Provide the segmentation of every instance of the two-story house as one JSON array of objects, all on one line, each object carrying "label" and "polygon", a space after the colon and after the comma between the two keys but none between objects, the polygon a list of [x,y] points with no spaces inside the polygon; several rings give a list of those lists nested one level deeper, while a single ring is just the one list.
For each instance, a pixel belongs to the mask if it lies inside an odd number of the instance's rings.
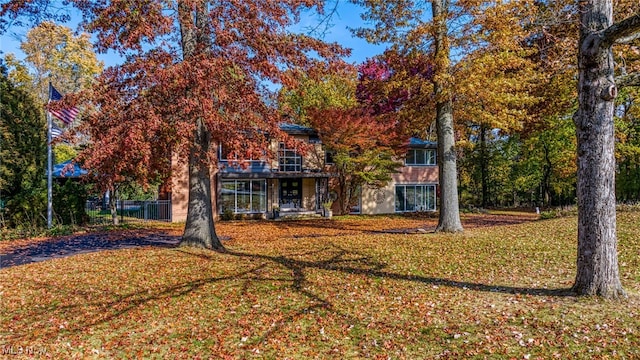
[{"label": "two-story house", "polygon": [[436,155],[436,143],[415,138],[410,138],[407,154],[404,160],[404,166],[400,168],[398,173],[392,174],[392,178],[385,187],[379,188],[367,187],[361,190],[360,205],[353,211],[363,214],[384,214],[423,211],[436,211],[437,205],[438,167]]},{"label": "two-story house", "polygon": [[[214,196],[212,203],[217,215],[228,213],[245,215],[251,218],[270,218],[275,208],[283,215],[287,213],[306,214],[321,213],[322,203],[331,197],[329,186],[332,175],[331,165],[316,131],[307,127],[291,124],[281,124],[281,130],[307,145],[306,151],[301,152],[294,148],[289,148],[284,142],[274,142],[271,149],[277,155],[271,160],[249,160],[245,168],[229,164],[223,148],[219,149],[220,161],[217,170],[212,173],[212,192]],[[354,207],[354,212],[365,214],[378,214],[417,211],[428,211],[436,209],[436,191],[438,179],[435,143],[411,139],[405,164],[384,188],[366,188],[361,190],[359,205]],[[165,187],[162,192],[172,203],[172,221],[184,221],[186,217],[188,197],[187,174],[185,164],[180,165],[174,160],[171,188]]]}]

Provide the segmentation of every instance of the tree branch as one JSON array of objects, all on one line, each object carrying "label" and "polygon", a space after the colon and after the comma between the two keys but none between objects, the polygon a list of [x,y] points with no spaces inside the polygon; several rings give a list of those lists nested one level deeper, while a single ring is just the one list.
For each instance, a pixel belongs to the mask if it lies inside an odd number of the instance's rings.
[{"label": "tree branch", "polygon": [[635,86],[640,86],[640,72],[638,73],[634,73],[632,74],[619,76],[615,78],[615,82],[617,87],[619,88]]},{"label": "tree branch", "polygon": [[634,34],[629,36],[618,39],[614,42],[617,44],[627,44],[632,42],[637,39],[640,39],[640,32],[638,32]]},{"label": "tree branch", "polygon": [[602,40],[601,45],[603,47],[609,47],[614,43],[620,41],[625,42],[640,37],[640,14],[636,14],[623,20],[613,24],[602,32],[601,35]]}]

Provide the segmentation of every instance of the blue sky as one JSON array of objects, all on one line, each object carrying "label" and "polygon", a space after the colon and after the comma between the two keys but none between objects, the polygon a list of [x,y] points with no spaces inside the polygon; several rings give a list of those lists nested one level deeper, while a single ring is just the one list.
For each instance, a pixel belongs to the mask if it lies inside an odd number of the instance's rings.
[{"label": "blue sky", "polygon": [[[384,51],[385,46],[378,46],[369,44],[362,39],[354,37],[351,33],[348,28],[363,26],[364,24],[359,15],[361,11],[357,6],[342,0],[338,4],[337,14],[334,15],[331,21],[332,26],[325,35],[324,40],[331,42],[336,42],[344,46],[352,49],[352,54],[347,60],[354,63],[360,63],[367,59]],[[3,52],[2,56],[13,52],[21,60],[24,56],[19,48],[21,40],[23,39],[28,29],[9,29],[8,33],[2,35],[0,42],[0,48]],[[116,65],[120,60],[116,55],[108,54],[97,54],[99,59],[104,61],[106,66]],[[315,17],[309,17],[301,21],[300,27],[311,26],[315,25],[317,21]],[[68,24],[67,26],[73,27],[76,25]]]}]

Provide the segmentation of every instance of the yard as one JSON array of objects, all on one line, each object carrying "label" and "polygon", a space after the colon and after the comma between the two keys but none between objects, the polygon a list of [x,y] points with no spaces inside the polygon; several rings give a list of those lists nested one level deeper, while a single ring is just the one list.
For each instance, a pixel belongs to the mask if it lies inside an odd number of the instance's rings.
[{"label": "yard", "polygon": [[[103,251],[0,269],[0,343],[4,354],[31,354],[37,357],[66,358],[337,358],[421,359],[426,358],[639,358],[640,350],[640,212],[621,212],[618,216],[619,259],[622,281],[630,297],[624,302],[609,302],[594,298],[576,298],[568,292],[575,275],[576,217],[542,220],[526,214],[463,215],[464,234],[432,234],[437,219],[421,218],[348,217],[340,219],[280,222],[239,222],[217,223],[217,230],[229,252],[224,254],[191,249],[148,247]],[[150,231],[178,237],[181,229],[166,226]],[[114,234],[112,242],[149,232],[137,231]],[[0,253],[13,245],[0,242]]]}]

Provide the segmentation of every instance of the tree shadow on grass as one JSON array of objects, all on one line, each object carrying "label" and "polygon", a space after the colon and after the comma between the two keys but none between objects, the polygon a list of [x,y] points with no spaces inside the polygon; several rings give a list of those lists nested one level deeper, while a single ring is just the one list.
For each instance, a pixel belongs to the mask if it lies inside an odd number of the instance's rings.
[{"label": "tree shadow on grass", "polygon": [[[552,297],[572,297],[576,295],[571,289],[556,289],[521,287],[497,285],[451,280],[443,278],[418,276],[387,271],[387,264],[374,260],[371,256],[342,248],[334,244],[329,244],[322,249],[316,251],[296,254],[272,256],[263,254],[247,253],[228,250],[225,255],[264,261],[263,263],[273,263],[291,272],[292,276],[290,287],[310,300],[310,305],[288,316],[257,339],[248,345],[261,343],[280,331],[287,322],[291,322],[300,315],[315,309],[323,309],[334,313],[342,318],[348,319],[350,323],[359,323],[358,319],[338,311],[331,302],[308,290],[306,286],[308,282],[306,272],[311,269],[333,271],[346,274],[361,275],[368,277],[413,282],[426,285],[447,287],[482,292],[490,292],[507,294]],[[193,254],[187,252],[188,254],[212,260],[215,258],[206,254]],[[325,259],[317,260],[304,260],[300,258],[325,256]]]},{"label": "tree shadow on grass", "polygon": [[[410,282],[424,285],[445,287],[475,291],[550,297],[568,297],[576,295],[569,289],[552,289],[521,287],[487,284],[413,275],[388,270],[388,265],[375,259],[369,255],[343,248],[329,242],[320,249],[308,252],[293,253],[284,255],[272,255],[234,251],[229,249],[223,254],[178,248],[173,251],[211,261],[223,261],[227,257],[256,260],[257,264],[248,269],[224,276],[204,277],[189,281],[182,282],[156,290],[143,289],[123,295],[112,294],[95,301],[83,301],[84,296],[77,294],[82,298],[70,305],[60,306],[46,304],[30,311],[30,318],[48,318],[54,315],[61,318],[69,318],[69,314],[84,312],[84,316],[79,319],[71,317],[72,322],[65,332],[70,333],[82,333],[88,328],[104,324],[125,317],[131,312],[147,304],[172,298],[179,298],[198,291],[209,284],[230,281],[243,280],[247,282],[281,282],[308,301],[301,301],[298,309],[293,309],[259,336],[247,342],[243,347],[257,345],[275,336],[302,315],[315,310],[323,310],[330,312],[352,324],[361,322],[357,318],[339,311],[329,299],[325,298],[309,289],[312,284],[307,278],[309,270],[322,270],[345,274]],[[40,333],[46,338],[58,336],[59,329],[51,326]],[[261,270],[274,266],[282,276],[268,276]],[[33,287],[46,287],[47,283],[34,281]],[[241,292],[248,292],[246,283]],[[86,307],[95,309],[86,313]]]},{"label": "tree shadow on grass", "polygon": [[[468,282],[435,277],[427,277],[386,271],[387,264],[373,260],[370,256],[344,249],[334,244],[329,244],[330,248],[334,249],[334,254],[325,260],[314,261],[297,259],[290,257],[236,252],[228,250],[227,255],[265,260],[276,263],[290,270],[295,274],[293,286],[297,290],[305,280],[304,271],[308,269],[314,269],[341,272],[346,274],[363,275],[369,277],[414,282],[429,285],[441,286],[475,291],[537,296],[566,297],[577,295],[569,289],[562,288],[558,289],[519,287]],[[358,258],[346,258],[354,255]]]}]

